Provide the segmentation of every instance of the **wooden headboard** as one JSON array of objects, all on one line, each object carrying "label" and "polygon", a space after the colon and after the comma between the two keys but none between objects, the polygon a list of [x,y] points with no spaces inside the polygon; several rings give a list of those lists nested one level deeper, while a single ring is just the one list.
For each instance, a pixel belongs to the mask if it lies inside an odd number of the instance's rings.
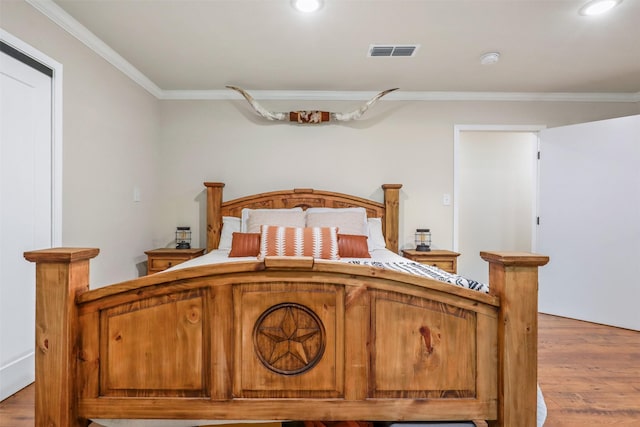
[{"label": "wooden headboard", "polygon": [[223,202],[223,193],[224,183],[214,182],[204,182],[207,192],[207,250],[217,249],[220,239],[223,216],[231,216],[240,217],[243,208],[259,209],[270,208],[288,208],[301,207],[305,209],[312,207],[344,208],[349,207],[362,207],[366,209],[368,217],[377,217],[382,218],[383,230],[385,237],[387,249],[398,252],[399,218],[399,191],[402,186],[401,184],[383,184],[384,196],[384,202],[379,202],[341,193],[308,189],[298,189],[278,191],[257,194]]}]

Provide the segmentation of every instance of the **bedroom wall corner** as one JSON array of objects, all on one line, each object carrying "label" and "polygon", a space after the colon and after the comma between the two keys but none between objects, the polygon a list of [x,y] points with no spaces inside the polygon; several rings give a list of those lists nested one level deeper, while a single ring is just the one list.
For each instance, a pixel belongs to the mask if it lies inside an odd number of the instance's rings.
[{"label": "bedroom wall corner", "polygon": [[[139,264],[145,261],[144,251],[152,247],[153,233],[152,218],[156,210],[157,140],[159,125],[158,100],[143,89],[75,38],[66,32],[24,1],[1,1],[0,27],[64,65],[63,96],[63,172],[62,245],[67,246],[98,247],[102,251],[91,265],[91,283],[93,287],[137,277],[139,273]],[[134,187],[140,191],[141,202],[133,202]]]}]

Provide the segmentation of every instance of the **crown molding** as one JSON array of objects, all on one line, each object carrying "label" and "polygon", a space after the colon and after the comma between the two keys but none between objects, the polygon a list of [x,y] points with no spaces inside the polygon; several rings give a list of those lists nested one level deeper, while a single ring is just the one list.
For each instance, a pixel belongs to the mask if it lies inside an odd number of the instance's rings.
[{"label": "crown molding", "polygon": [[[218,90],[163,90],[110,47],[51,0],[24,0],[99,55],[159,100],[225,100],[242,99],[241,95],[228,89]],[[562,92],[547,93],[527,92],[458,92],[436,91],[397,91],[385,96],[384,101],[475,101],[528,102],[623,102],[635,103],[640,102],[640,93],[584,93]],[[254,99],[265,100],[294,100],[339,101],[369,100],[379,92],[369,91],[305,91],[249,90]]]},{"label": "crown molding", "polygon": [[115,51],[60,7],[52,0],[26,0],[30,5],[50,19],[59,26],[80,41],[146,90],[157,98],[161,98],[163,91],[145,75],[127,61]]},{"label": "crown molding", "polygon": [[[604,102],[629,103],[640,102],[640,93],[583,93],[561,92],[546,93],[524,92],[457,92],[435,91],[404,91],[400,90],[385,96],[384,101],[491,101],[510,102]],[[302,100],[325,101],[339,101],[368,100],[375,96],[378,92],[370,91],[297,91],[247,90],[256,100]],[[241,95],[231,90],[189,91],[173,90],[164,90],[160,99],[169,100],[216,100],[243,99]]]}]

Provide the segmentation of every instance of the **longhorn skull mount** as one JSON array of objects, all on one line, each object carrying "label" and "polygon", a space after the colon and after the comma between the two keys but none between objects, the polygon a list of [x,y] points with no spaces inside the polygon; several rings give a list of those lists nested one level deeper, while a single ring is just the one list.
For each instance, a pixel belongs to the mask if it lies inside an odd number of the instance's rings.
[{"label": "longhorn skull mount", "polygon": [[228,88],[238,92],[247,100],[257,114],[271,121],[288,121],[303,124],[318,124],[333,121],[343,122],[358,119],[374,104],[385,95],[399,89],[394,88],[383,91],[379,93],[359,108],[353,111],[343,113],[312,110],[305,110],[286,112],[273,112],[269,111],[259,104],[251,95],[241,88],[234,86],[225,86]]}]

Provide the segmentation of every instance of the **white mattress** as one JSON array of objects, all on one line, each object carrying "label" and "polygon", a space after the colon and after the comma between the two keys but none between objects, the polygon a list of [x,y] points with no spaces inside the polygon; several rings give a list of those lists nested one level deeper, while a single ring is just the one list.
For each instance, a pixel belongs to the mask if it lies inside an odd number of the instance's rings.
[{"label": "white mattress", "polygon": [[[401,272],[432,279],[442,282],[489,294],[489,286],[487,285],[457,274],[452,274],[437,267],[423,264],[405,258],[387,249],[376,249],[370,252],[371,258],[340,258],[338,262],[348,263],[366,266],[370,266],[395,271]],[[175,266],[168,270],[175,270],[190,267],[222,263],[230,263],[242,261],[256,261],[258,257],[228,257],[229,250],[215,250],[202,256]]]},{"label": "white mattress", "polygon": [[[197,266],[222,263],[227,262],[256,261],[258,257],[228,257],[230,250],[213,250],[208,253],[175,266],[165,271],[168,271]],[[341,258],[339,262],[345,262],[358,261],[365,262],[373,260],[383,262],[405,262],[408,260],[387,249],[378,249],[371,251],[371,258]]]}]

